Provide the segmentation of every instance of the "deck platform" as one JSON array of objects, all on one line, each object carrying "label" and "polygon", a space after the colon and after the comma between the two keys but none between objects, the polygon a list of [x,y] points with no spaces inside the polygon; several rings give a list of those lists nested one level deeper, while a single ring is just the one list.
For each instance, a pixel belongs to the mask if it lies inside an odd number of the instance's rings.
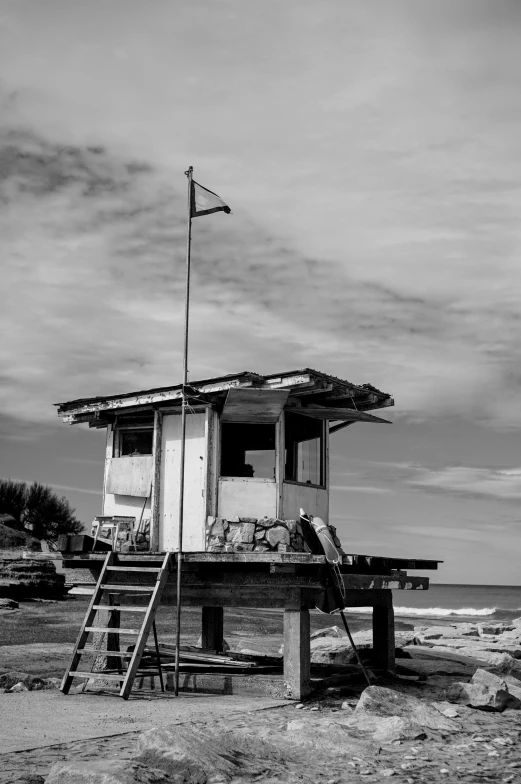
[{"label": "deck platform", "polygon": [[[299,553],[185,553],[182,558],[182,605],[203,608],[201,625],[203,648],[222,651],[223,635],[223,612],[226,607],[278,608],[284,612],[284,684],[286,697],[299,700],[310,694],[310,626],[309,611],[320,603],[327,588],[330,571],[324,557]],[[375,665],[378,669],[394,672],[395,664],[394,616],[392,590],[428,590],[429,578],[422,576],[409,576],[404,569],[437,570],[438,561],[354,555],[344,555],[341,570],[346,596],[346,607],[373,607],[373,641]],[[106,553],[62,553],[63,565],[68,582],[87,587],[95,585]],[[161,562],[164,554],[158,553],[117,554],[120,564],[151,566]],[[177,566],[175,560],[163,597],[163,603],[176,604]],[[136,574],[123,572],[118,577],[118,582],[136,583]]]}]

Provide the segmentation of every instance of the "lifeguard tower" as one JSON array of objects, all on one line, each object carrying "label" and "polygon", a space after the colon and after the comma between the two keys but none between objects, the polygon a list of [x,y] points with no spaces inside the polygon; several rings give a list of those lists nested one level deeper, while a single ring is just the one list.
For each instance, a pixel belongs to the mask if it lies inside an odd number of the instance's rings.
[{"label": "lifeguard tower", "polygon": [[[80,399],[58,405],[58,414],[69,424],[83,423],[107,430],[103,498],[103,519],[129,517],[145,532],[140,551],[115,543],[115,552],[71,552],[70,542],[63,545],[64,568],[77,571],[78,581],[96,588],[63,688],[67,692],[73,677],[87,677],[88,673],[78,665],[81,657],[94,649],[85,643],[89,633],[107,632],[109,638],[126,634],[140,634],[136,648],[144,647],[159,602],[177,603],[177,579],[182,580],[182,605],[202,607],[202,648],[214,651],[223,650],[223,607],[276,607],[284,610],[284,694],[299,700],[310,691],[310,643],[309,610],[320,603],[328,584],[325,556],[310,551],[299,523],[300,509],[329,523],[329,440],[334,433],[356,422],[376,424],[388,421],[369,412],[393,406],[393,398],[369,384],[357,385],[308,368],[270,375],[247,372],[190,383],[183,391],[187,402],[183,547],[183,571],[178,574],[178,550],[182,385],[123,394]],[[372,607],[375,662],[382,670],[394,671],[394,620],[391,590],[428,589],[428,578],[408,576],[406,569],[436,569],[439,562],[358,554],[352,541],[344,553],[334,528],[330,528],[342,556],[341,573],[346,607]],[[139,591],[152,594],[141,630],[118,629],[120,613],[146,611],[135,602]],[[120,669],[104,676],[124,683],[120,695],[127,697],[140,661],[135,656],[125,673]],[[114,591],[132,595],[134,605],[118,604],[117,611],[109,608]],[[110,620],[103,625],[93,619],[102,611]],[[158,576],[155,584],[146,583],[151,574]]]}]

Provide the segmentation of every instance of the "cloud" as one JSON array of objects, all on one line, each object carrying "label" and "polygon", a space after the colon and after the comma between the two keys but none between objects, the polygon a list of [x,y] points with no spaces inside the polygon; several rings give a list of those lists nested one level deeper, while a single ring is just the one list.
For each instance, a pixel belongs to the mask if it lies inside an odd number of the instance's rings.
[{"label": "cloud", "polygon": [[463,14],[447,2],[443,12],[401,2],[392,12],[382,3],[377,14],[355,4],[329,1],[316,7],[272,4],[254,12],[238,2],[205,5],[204,15],[189,6],[175,14],[166,3],[154,15],[132,0],[111,12],[74,4],[44,12],[31,0],[5,11],[6,43],[0,55],[6,97],[1,111],[2,183],[1,240],[7,298],[0,314],[0,329],[9,336],[0,356],[6,375],[0,398],[3,412],[32,421],[50,421],[52,401],[178,382],[181,363],[185,209],[182,172],[192,160],[199,180],[229,201],[235,215],[199,218],[194,227],[191,352],[192,379],[248,368],[265,372],[308,364],[360,383],[368,381],[396,395],[396,419],[411,421],[462,418],[499,427],[519,427],[520,292],[512,283],[517,273],[521,198],[517,149],[521,126],[516,75],[519,69],[515,8],[493,16],[471,3]]},{"label": "cloud", "polygon": [[473,498],[515,502],[521,501],[521,468],[499,470],[461,466],[450,466],[439,470],[421,470],[418,475],[409,480],[409,484],[429,491]]},{"label": "cloud", "polygon": [[359,486],[337,485],[331,485],[329,490],[340,492],[352,492],[374,494],[386,494],[394,492],[389,488],[373,486]]}]

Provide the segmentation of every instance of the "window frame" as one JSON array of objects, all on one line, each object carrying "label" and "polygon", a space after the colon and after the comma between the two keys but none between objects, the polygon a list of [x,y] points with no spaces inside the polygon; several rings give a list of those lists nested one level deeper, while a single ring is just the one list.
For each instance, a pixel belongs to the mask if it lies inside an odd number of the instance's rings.
[{"label": "window frame", "polygon": [[140,456],[151,456],[153,453],[154,424],[146,424],[126,424],[116,425],[114,430],[113,449],[113,457],[118,458],[122,458],[131,457],[131,455],[121,455],[122,441],[122,432],[147,430],[152,432],[152,444],[150,453],[144,454]]},{"label": "window frame", "polygon": [[284,423],[281,448],[282,454],[282,482],[287,484],[296,485],[300,487],[309,487],[324,490],[328,490],[327,463],[327,420],[324,420],[316,418],[315,421],[321,423],[322,429],[320,437],[321,448],[320,451],[320,471],[322,480],[322,484],[318,484],[309,482],[304,482],[293,479],[286,478],[286,435],[287,431],[286,422],[286,414],[302,416],[308,419],[312,418],[304,415],[300,414],[298,409],[284,411]]},{"label": "window frame", "polygon": [[[272,484],[279,482],[279,471],[280,439],[280,420],[276,423],[240,422],[222,422],[219,417],[217,461],[217,475],[218,481],[267,483]],[[223,426],[234,425],[273,425],[275,434],[274,439],[274,477],[259,477],[229,476],[221,474],[222,464],[223,442]]]}]

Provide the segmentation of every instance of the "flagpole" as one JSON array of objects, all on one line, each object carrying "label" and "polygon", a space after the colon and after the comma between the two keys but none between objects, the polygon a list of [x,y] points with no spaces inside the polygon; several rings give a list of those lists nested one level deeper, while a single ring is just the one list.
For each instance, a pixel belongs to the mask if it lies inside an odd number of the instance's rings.
[{"label": "flagpole", "polygon": [[183,544],[184,490],[185,463],[186,425],[186,411],[187,407],[186,388],[188,381],[188,350],[189,316],[190,274],[191,250],[192,204],[192,188],[193,168],[191,165],[185,174],[188,178],[188,216],[186,262],[185,309],[183,373],[181,425],[180,473],[179,496],[178,532],[177,581],[175,668],[175,697],[179,694],[180,629],[181,623],[181,587]]}]

